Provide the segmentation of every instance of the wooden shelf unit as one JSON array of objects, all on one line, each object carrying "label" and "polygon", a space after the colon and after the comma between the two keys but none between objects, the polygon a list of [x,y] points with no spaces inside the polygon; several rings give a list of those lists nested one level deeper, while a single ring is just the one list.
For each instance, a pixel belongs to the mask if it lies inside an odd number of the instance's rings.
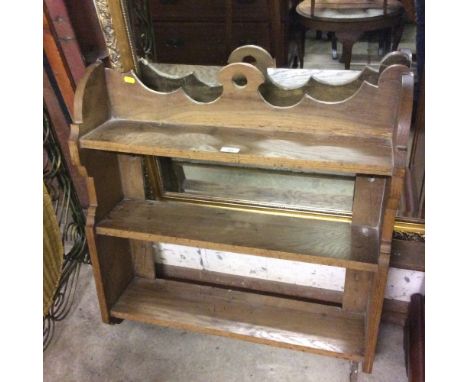
[{"label": "wooden shelf unit", "polygon": [[[356,94],[339,102],[325,102],[306,96],[293,107],[280,107],[267,103],[257,89],[266,80],[261,71],[251,64],[235,63],[224,67],[218,75],[224,91],[217,100],[208,103],[194,102],[182,89],[169,93],[156,92],[142,85],[133,72],[120,73],[97,63],[88,68],[75,96],[75,122],[72,126],[70,145],[73,161],[87,181],[90,203],[87,220],[87,235],[103,322],[112,323],[121,318],[219,335],[363,362],[363,372],[372,371],[390,256],[393,225],[403,182],[412,105],[412,76],[405,65],[391,65],[380,73],[377,85],[363,81]],[[142,166],[144,155],[163,156],[294,171],[351,174],[355,176],[352,221],[333,221],[302,216],[274,215],[257,209],[225,207],[166,200],[145,200]],[[334,307],[302,301],[185,282],[156,279],[152,242],[156,241],[180,244],[254,255],[345,267],[346,277],[342,306]],[[232,80],[241,74],[248,83],[239,87]],[[238,153],[224,152],[223,147],[234,147]]]}]

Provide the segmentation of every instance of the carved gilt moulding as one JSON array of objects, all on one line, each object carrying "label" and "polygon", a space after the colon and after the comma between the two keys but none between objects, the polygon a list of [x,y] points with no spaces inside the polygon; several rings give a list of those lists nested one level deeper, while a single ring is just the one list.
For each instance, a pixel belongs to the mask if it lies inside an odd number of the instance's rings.
[{"label": "carved gilt moulding", "polygon": [[[122,73],[131,72],[138,78],[141,69],[136,56],[131,28],[128,15],[126,0],[94,0],[96,10],[109,54],[109,58],[111,66]],[[408,56],[400,55],[394,52],[386,56],[383,61],[379,73],[367,67],[353,83],[360,89],[364,83],[375,86],[376,80],[387,65],[395,64],[405,66],[411,61]],[[412,233],[411,238],[418,237],[424,241],[425,230],[424,223],[417,222],[407,219],[400,218],[395,221],[395,232]],[[190,75],[187,79],[165,77],[162,81],[174,91],[181,87],[184,88],[183,84],[190,83],[204,84],[194,75]],[[302,93],[297,95],[297,99],[315,98],[307,88],[312,89],[319,87],[322,83],[310,77],[309,84],[302,89],[291,90]],[[274,83],[266,72],[266,66],[274,62],[257,60],[257,66],[262,73],[266,74],[266,83]],[[326,219],[335,220],[349,219],[341,214],[327,214]],[[233,53],[230,58],[230,62],[240,60]],[[322,213],[309,213],[319,218],[324,218]],[[197,200],[193,202],[199,202],[216,205],[210,201],[203,201]],[[410,237],[403,234],[398,236],[403,239]],[[272,208],[270,213],[278,213],[277,209]],[[252,203],[251,208],[262,208]],[[159,176],[148,177],[156,180]],[[246,208],[243,206],[235,206],[235,208]],[[292,89],[281,89],[286,92]],[[183,93],[188,93],[190,98],[190,90]],[[220,90],[212,89],[215,93]],[[140,66],[145,70],[145,65]],[[154,183],[152,187],[158,187]]]}]

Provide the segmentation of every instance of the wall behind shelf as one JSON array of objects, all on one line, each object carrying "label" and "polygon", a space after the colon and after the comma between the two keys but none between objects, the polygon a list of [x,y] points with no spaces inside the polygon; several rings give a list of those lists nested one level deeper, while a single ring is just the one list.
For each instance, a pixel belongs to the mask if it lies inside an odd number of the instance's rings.
[{"label": "wall behind shelf", "polygon": [[[155,263],[229,274],[239,276],[319,288],[336,291],[344,291],[345,272],[344,268],[286,260],[204,249],[164,243],[154,244],[156,250]],[[400,269],[390,268],[385,298],[408,302],[413,293],[424,293],[424,272]]]}]

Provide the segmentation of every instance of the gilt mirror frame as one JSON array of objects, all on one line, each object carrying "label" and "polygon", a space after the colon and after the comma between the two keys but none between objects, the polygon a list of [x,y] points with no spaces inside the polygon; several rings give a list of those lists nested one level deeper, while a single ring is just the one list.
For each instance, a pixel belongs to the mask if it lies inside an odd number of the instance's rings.
[{"label": "gilt mirror frame", "polygon": [[[132,34],[132,30],[129,13],[127,7],[127,0],[94,0],[96,11],[109,55],[109,63],[112,68],[121,72],[125,72],[134,71],[137,75],[139,74],[138,59],[134,40]],[[424,222],[415,222],[413,218],[409,218],[397,217],[394,228],[397,237],[401,239],[418,240],[424,240],[425,230],[425,226]],[[331,220],[341,220],[349,218],[339,213],[327,213],[326,219]],[[247,206],[238,206],[243,209],[248,208],[256,209],[260,207],[253,202]],[[206,200],[197,200],[198,203],[213,204],[217,204],[212,201]],[[156,176],[149,176],[150,181],[157,182],[158,174],[153,174]],[[308,212],[313,215],[316,214],[318,218],[323,218],[323,213]],[[271,213],[277,212],[277,209],[271,208]],[[136,0],[136,2],[144,2],[147,0]],[[151,171],[158,171],[154,167]],[[151,186],[158,187],[155,183]]]}]

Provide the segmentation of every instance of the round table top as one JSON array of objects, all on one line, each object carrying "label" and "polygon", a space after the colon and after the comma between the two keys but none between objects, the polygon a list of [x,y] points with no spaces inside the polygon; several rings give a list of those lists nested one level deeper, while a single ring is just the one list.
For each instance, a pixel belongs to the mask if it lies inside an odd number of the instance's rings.
[{"label": "round table top", "polygon": [[[313,17],[311,14],[311,0],[305,0],[298,4],[296,10],[298,14],[306,18],[327,19],[335,21],[351,21],[359,19],[370,19],[384,16],[383,0],[347,0],[346,2],[335,0],[316,0]],[[387,9],[387,16],[393,15],[399,12],[403,6],[398,0],[388,0]]]}]

